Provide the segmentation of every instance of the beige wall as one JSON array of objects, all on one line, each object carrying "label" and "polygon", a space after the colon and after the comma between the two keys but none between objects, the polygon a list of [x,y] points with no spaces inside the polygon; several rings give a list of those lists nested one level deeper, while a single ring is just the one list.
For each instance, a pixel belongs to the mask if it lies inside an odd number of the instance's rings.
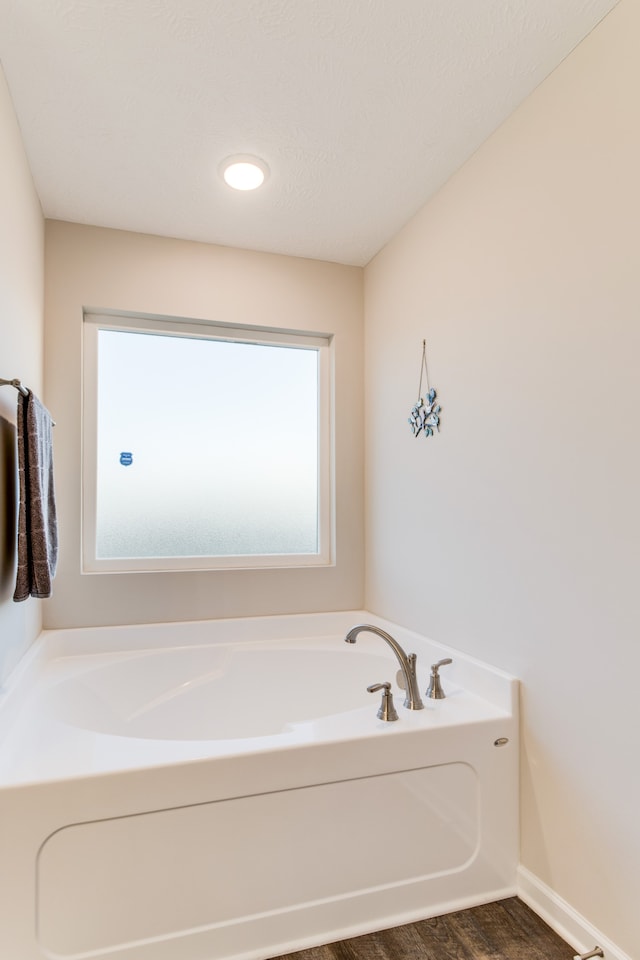
[{"label": "beige wall", "polygon": [[[56,222],[46,223],[46,366],[50,410],[56,418],[56,467],[61,550],[55,593],[44,614],[47,627],[242,616],[341,609],[361,606],[363,593],[362,398],[362,269]],[[335,333],[335,368],[337,529],[337,561],[334,568],[183,573],[81,575],[80,568],[81,391],[82,307],[104,308]]]},{"label": "beige wall", "polygon": [[[366,460],[367,575],[366,604],[372,610],[516,673],[523,681],[522,863],[634,958],[640,956],[638,893],[640,889],[640,726],[638,688],[640,673],[640,442],[638,438],[640,331],[640,128],[638,124],[640,5],[625,0],[583,43],[365,270],[367,455]],[[422,337],[428,341],[430,377],[442,400],[442,433],[433,439],[412,438],[406,419],[417,394]]]},{"label": "beige wall", "polygon": [[[42,393],[42,355],[44,227],[42,216],[3,72],[0,67],[0,338],[0,377],[6,379],[18,378],[37,393]],[[0,685],[40,631],[42,601],[32,599],[16,604],[12,599],[15,582],[15,547],[17,504],[17,477],[15,427],[17,395],[13,387],[0,387],[0,501],[3,505],[0,517]]]}]

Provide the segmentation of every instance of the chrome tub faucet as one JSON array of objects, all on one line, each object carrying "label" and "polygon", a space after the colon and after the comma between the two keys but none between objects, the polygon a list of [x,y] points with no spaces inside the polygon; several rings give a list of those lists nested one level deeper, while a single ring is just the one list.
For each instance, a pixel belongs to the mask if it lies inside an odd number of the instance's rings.
[{"label": "chrome tub faucet", "polygon": [[419,710],[424,708],[418,687],[416,675],[416,663],[417,657],[415,653],[407,655],[401,646],[392,636],[376,626],[367,624],[360,624],[350,629],[345,638],[345,642],[352,644],[356,642],[358,635],[362,632],[372,632],[387,642],[392,649],[399,663],[403,675],[406,698],[403,703],[405,707],[412,710]]}]

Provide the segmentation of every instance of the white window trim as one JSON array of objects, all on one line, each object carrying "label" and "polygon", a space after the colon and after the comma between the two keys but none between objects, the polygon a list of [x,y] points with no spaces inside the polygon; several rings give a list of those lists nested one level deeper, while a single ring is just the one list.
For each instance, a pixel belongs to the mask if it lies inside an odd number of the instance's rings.
[{"label": "white window trim", "polygon": [[[82,493],[82,572],[87,574],[141,572],[169,572],[209,570],[327,567],[335,564],[335,522],[333,449],[334,425],[332,396],[333,338],[331,334],[319,334],[257,326],[232,325],[200,320],[105,311],[85,310],[83,328]],[[98,332],[103,329],[131,332],[141,332],[265,345],[280,344],[316,350],[318,354],[318,436],[318,553],[294,554],[97,559],[96,554],[97,467]]]}]

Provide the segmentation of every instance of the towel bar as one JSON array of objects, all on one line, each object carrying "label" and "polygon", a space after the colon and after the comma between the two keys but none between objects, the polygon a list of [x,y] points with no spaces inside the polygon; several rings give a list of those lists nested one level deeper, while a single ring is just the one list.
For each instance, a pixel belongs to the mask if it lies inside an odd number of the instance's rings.
[{"label": "towel bar", "polygon": [[29,396],[29,390],[23,386],[19,379],[13,379],[9,380],[0,378],[0,385],[8,385],[12,386],[20,392],[24,396]]},{"label": "towel bar", "polygon": [[[9,380],[0,378],[0,386],[4,385],[8,385],[12,386],[23,396],[28,397],[31,392],[23,385],[19,379],[13,379]],[[55,427],[56,423],[54,420],[51,420],[51,425]]]}]

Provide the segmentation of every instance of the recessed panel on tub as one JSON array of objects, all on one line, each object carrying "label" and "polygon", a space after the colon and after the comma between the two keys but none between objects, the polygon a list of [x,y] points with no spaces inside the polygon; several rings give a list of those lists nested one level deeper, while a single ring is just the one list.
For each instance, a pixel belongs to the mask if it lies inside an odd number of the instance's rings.
[{"label": "recessed panel on tub", "polygon": [[40,946],[49,954],[79,958],[129,946],[128,956],[138,956],[135,947],[152,938],[181,938],[199,930],[237,922],[250,915],[281,912],[320,900],[345,900],[372,888],[408,883],[418,878],[457,871],[473,857],[478,845],[478,781],[474,769],[463,762],[417,770],[68,826],[51,835],[41,848],[37,864],[37,921]]}]

